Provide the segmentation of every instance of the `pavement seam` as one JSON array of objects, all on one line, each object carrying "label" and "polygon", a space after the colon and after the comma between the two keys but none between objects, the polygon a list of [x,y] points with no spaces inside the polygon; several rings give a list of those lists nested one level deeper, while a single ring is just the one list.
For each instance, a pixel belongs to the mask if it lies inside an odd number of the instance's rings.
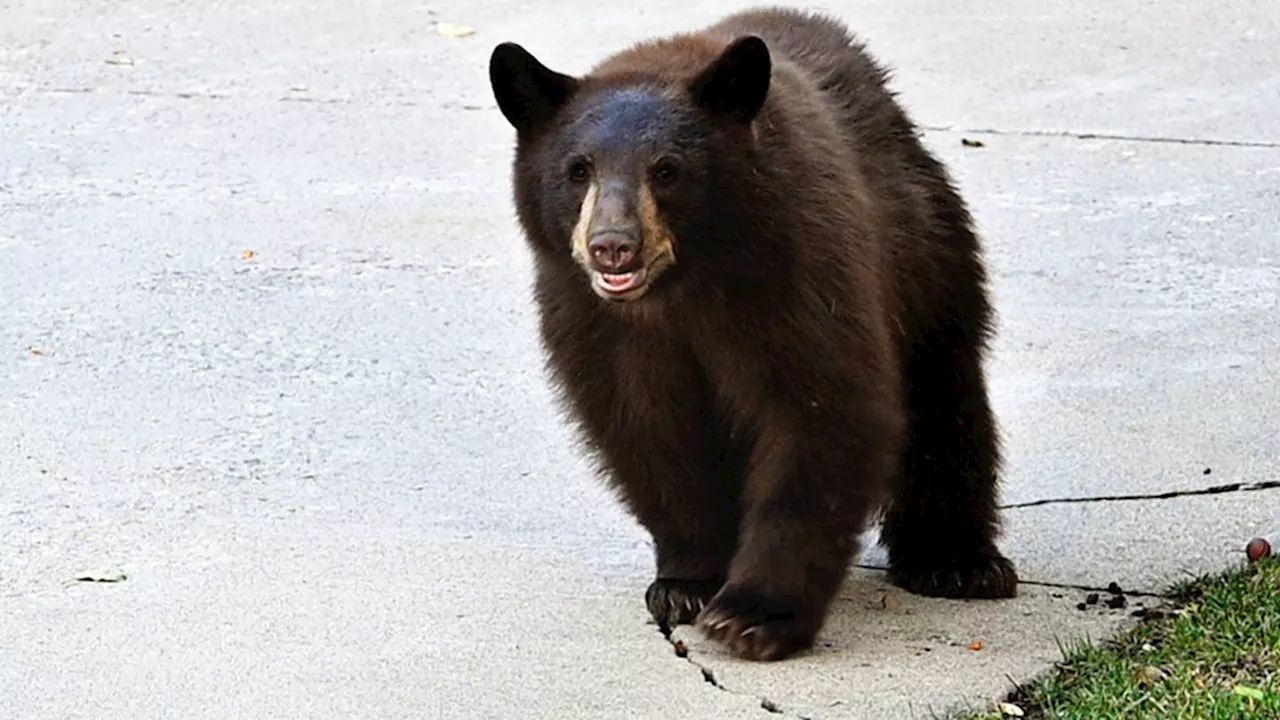
[{"label": "pavement seam", "polygon": [[[497,110],[497,106],[447,101],[435,103],[426,103],[398,98],[360,98],[277,95],[273,96],[246,94],[237,94],[203,91],[166,91],[133,88],[115,91],[118,95],[175,100],[208,100],[217,101],[228,100],[280,102],[321,105],[348,105],[377,100],[379,106],[415,107],[428,106],[442,109],[472,111]],[[8,95],[18,97],[30,93],[45,95],[106,95],[113,90],[109,88],[75,87],[39,87],[22,86],[16,87],[0,88],[0,96]]]},{"label": "pavement seam", "polygon": [[1196,489],[1167,491],[1162,493],[1142,494],[1131,494],[1053,498],[1002,505],[1001,510],[1027,508],[1055,504],[1079,504],[1103,502],[1147,500],[1160,500],[1187,497],[1202,496],[1242,492],[1255,492],[1267,490],[1280,489],[1280,481],[1261,481],[1250,483],[1232,483]]},{"label": "pavement seam", "polygon": [[[1136,597],[1147,597],[1161,599],[1171,599],[1175,597],[1170,594],[1143,590],[1122,590],[1118,593],[1114,592],[1110,586],[1098,586],[1047,581],[1019,579],[1018,584],[1090,592],[1107,592]],[[863,570],[883,572],[888,572],[888,568],[883,566],[863,564],[856,564],[855,567]]]},{"label": "pavement seam", "polygon": [[1208,138],[1186,138],[1166,136],[1152,136],[1132,134],[1060,130],[1006,130],[994,128],[965,128],[952,125],[919,125],[922,130],[933,132],[952,132],[979,135],[1015,137],[1040,137],[1088,140],[1104,140],[1162,144],[1171,144],[1205,146],[1220,146],[1271,149],[1280,149],[1280,141],[1254,140],[1228,140]]},{"label": "pavement seam", "polygon": [[[1280,141],[1252,140],[1229,140],[1209,138],[1187,138],[1167,136],[1152,136],[1132,134],[1062,130],[1010,130],[994,128],[967,128],[950,125],[918,125],[920,129],[931,132],[950,132],[989,136],[1062,138],[1086,140],[1104,140],[1146,143],[1272,149],[1280,149]],[[123,94],[146,97],[177,99],[198,99],[213,100],[244,99],[250,96],[203,91],[162,91],[142,89],[126,89]],[[85,87],[43,87],[19,86],[4,88],[5,92],[22,94],[30,92],[45,94],[96,94],[100,89]],[[348,104],[361,101],[349,98],[281,95],[274,98],[275,101],[317,104]],[[496,105],[444,103],[432,103],[438,107],[466,110],[496,110]],[[398,99],[391,104],[403,106],[418,106],[423,104],[410,100]]]}]

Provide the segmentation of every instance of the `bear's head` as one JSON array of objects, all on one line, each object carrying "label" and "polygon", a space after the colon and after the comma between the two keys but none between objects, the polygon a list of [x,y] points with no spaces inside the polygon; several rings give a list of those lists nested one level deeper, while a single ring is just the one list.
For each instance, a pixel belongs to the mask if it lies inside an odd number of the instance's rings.
[{"label": "bear's head", "polygon": [[513,185],[518,216],[533,250],[545,257],[576,261],[594,294],[611,302],[631,302],[657,295],[684,272],[722,262],[733,244],[731,226],[745,222],[743,184],[751,182],[752,123],[760,113],[770,89],[771,57],[763,40],[746,35],[730,43],[677,47],[664,57],[663,48],[650,45],[612,59],[592,74],[577,78],[550,70],[520,45],[505,42],[493,50],[488,71],[499,109],[517,132]]}]

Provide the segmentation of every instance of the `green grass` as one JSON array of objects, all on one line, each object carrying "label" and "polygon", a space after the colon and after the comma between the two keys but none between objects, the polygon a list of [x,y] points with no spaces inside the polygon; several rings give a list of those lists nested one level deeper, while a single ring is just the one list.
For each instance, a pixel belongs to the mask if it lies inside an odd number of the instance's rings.
[{"label": "green grass", "polygon": [[[1023,710],[1027,719],[1052,720],[1118,719],[1129,720],[1259,720],[1280,717],[1280,560],[1273,559],[1183,584],[1170,592],[1176,598],[1170,605],[1112,641],[1096,646],[1083,643],[1064,649],[1064,661],[1046,676],[1015,691],[1007,700]],[[974,720],[992,720],[1009,717],[997,711],[969,716]]]}]

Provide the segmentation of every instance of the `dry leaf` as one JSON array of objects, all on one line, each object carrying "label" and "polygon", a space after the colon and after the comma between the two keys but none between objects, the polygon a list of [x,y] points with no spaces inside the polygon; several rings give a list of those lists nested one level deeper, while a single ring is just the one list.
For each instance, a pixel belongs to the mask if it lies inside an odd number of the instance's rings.
[{"label": "dry leaf", "polygon": [[475,29],[469,26],[461,24],[449,22],[439,22],[436,27],[438,34],[448,37],[460,38],[469,36],[475,33]]},{"label": "dry leaf", "polygon": [[969,645],[969,649],[976,652],[984,649],[985,645],[983,641],[979,640],[974,642]]},{"label": "dry leaf", "polygon": [[256,253],[250,249],[245,249],[242,254],[242,258],[247,261],[253,260],[256,256]]},{"label": "dry leaf", "polygon": [[1261,702],[1265,699],[1265,695],[1262,690],[1250,686],[1238,685],[1233,688],[1233,694],[1251,699],[1256,701]]},{"label": "dry leaf", "polygon": [[1013,717],[1023,717],[1025,714],[1022,708],[1014,704],[1005,702],[997,703],[997,708],[1002,715]]},{"label": "dry leaf", "polygon": [[961,142],[963,146],[968,147],[973,147],[977,148],[984,147],[985,143],[979,140],[975,139],[966,138],[962,138]]}]

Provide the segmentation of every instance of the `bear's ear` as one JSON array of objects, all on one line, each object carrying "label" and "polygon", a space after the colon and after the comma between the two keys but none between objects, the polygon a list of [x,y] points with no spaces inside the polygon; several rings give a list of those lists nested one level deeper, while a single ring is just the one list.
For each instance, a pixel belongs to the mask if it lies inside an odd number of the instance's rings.
[{"label": "bear's ear", "polygon": [[772,70],[770,53],[764,41],[756,36],[743,36],[731,43],[720,56],[694,78],[690,88],[696,102],[714,113],[726,115],[742,122],[751,122],[762,107],[769,91]]},{"label": "bear's ear", "polygon": [[500,110],[520,134],[534,131],[553,117],[572,95],[579,83],[575,78],[550,70],[520,45],[508,42],[497,45],[491,54],[489,72],[491,87]]}]

